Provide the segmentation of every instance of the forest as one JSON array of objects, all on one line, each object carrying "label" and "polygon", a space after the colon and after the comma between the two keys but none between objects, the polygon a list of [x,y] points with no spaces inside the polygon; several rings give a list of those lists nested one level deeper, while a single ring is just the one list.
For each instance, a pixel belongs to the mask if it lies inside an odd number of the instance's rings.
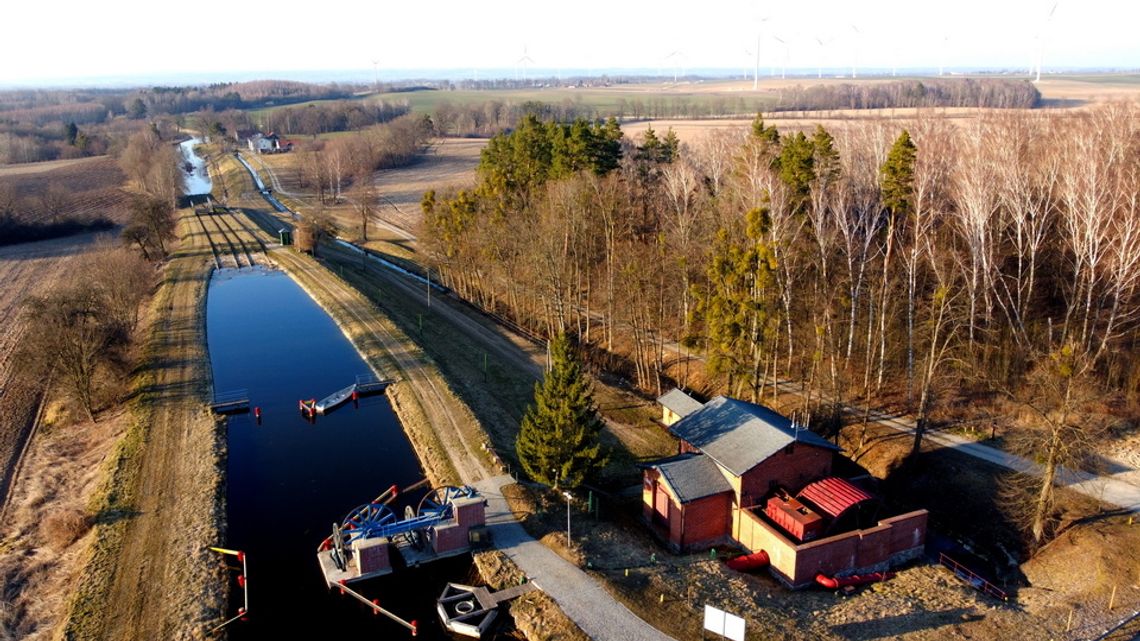
[{"label": "forest", "polygon": [[[1138,340],[1140,265],[1140,153],[1135,106],[1109,103],[1081,113],[993,112],[960,122],[921,115],[909,122],[853,121],[833,131],[778,132],[758,116],[748,132],[714,132],[690,148],[650,129],[639,142],[623,138],[618,162],[593,163],[589,135],[570,145],[569,130],[597,130],[601,125],[549,126],[531,118],[491,141],[479,165],[477,187],[455,193],[424,195],[424,242],[440,275],[464,297],[546,335],[568,332],[592,355],[595,365],[624,376],[646,393],[659,394],[674,385],[757,400],[772,379],[804,381],[804,411],[815,427],[836,416],[838,404],[854,399],[893,404],[917,417],[916,453],[933,415],[949,406],[1001,402],[1034,425],[1020,448],[1047,467],[1046,484],[1030,509],[1031,538],[1041,542],[1049,526],[1052,474],[1059,465],[1085,463],[1094,439],[1127,426],[1127,410],[1108,417],[1105,407],[1125,408],[1140,391]],[[686,350],[705,358],[704,367],[690,369]]]},{"label": "forest", "polygon": [[606,104],[599,103],[600,97],[565,99],[560,101],[512,100],[507,96],[463,103],[440,100],[431,115],[442,135],[489,136],[508,130],[522,117],[531,113],[545,119],[569,122],[579,118],[591,119],[615,117],[618,121],[648,119],[744,117],[757,112],[822,111],[896,108],[948,108],[1031,109],[1040,105],[1040,93],[1032,83],[1022,80],[987,78],[948,80],[934,79],[889,81],[869,83],[811,84],[811,81],[747,96],[721,93],[646,92],[643,97],[620,97]]}]

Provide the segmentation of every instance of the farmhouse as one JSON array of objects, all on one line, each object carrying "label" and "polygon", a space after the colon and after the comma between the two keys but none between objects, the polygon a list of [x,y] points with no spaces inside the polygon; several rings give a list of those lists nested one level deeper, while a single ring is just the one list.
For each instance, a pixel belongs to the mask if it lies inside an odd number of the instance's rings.
[{"label": "farmhouse", "polygon": [[877,571],[920,555],[925,539],[927,512],[923,510],[880,519],[881,504],[873,495],[850,480],[832,476],[832,466],[840,448],[767,407],[721,396],[703,405],[685,395],[687,401],[670,392],[661,398],[665,422],[676,416],[669,429],[679,440],[679,455],[644,465],[643,482],[643,516],[654,532],[676,552],[729,544],[769,555],[771,573],[791,587],[809,586],[818,574],[829,576]]},{"label": "farmhouse", "polygon": [[283,141],[274,131],[267,134],[255,133],[246,139],[249,150],[259,153],[277,153],[291,151],[293,144],[291,141]]}]

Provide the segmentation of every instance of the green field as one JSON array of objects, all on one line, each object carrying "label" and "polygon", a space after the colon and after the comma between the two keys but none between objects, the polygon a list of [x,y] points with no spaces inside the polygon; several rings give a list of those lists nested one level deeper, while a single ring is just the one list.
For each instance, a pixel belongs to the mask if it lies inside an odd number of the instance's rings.
[{"label": "green field", "polygon": [[[726,88],[721,92],[706,82],[675,87],[667,85],[628,85],[611,88],[578,88],[559,87],[524,89],[482,90],[425,90],[381,93],[351,100],[407,102],[415,112],[430,113],[443,103],[461,106],[496,101],[515,104],[533,101],[556,105],[571,105],[594,111],[597,116],[630,115],[638,102],[641,106],[640,112],[685,110],[696,115],[747,114],[770,107],[777,99],[776,94],[767,92],[756,94]],[[255,109],[249,112],[255,117],[286,106]],[[322,102],[311,101],[287,106],[294,108]]]}]

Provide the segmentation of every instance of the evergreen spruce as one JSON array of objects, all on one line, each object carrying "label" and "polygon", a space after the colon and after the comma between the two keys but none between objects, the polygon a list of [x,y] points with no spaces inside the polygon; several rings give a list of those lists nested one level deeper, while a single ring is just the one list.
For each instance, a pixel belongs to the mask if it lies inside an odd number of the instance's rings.
[{"label": "evergreen spruce", "polygon": [[551,369],[540,383],[536,384],[534,402],[525,411],[516,445],[516,452],[523,468],[533,480],[556,487],[575,488],[605,464],[608,455],[602,449],[599,436],[603,423],[593,398],[590,384],[583,372],[581,364],[574,354],[569,340],[563,333],[551,340]]},{"label": "evergreen spruce", "polygon": [[905,217],[911,212],[913,205],[914,178],[916,147],[905,129],[893,145],[886,160],[880,170],[880,184],[882,195],[882,202],[885,208],[897,217]]},{"label": "evergreen spruce", "polygon": [[813,144],[802,132],[798,132],[793,135],[785,138],[778,159],[779,177],[789,189],[790,201],[793,211],[801,212],[806,208],[810,195],[810,188],[815,179],[814,160],[815,149]]}]

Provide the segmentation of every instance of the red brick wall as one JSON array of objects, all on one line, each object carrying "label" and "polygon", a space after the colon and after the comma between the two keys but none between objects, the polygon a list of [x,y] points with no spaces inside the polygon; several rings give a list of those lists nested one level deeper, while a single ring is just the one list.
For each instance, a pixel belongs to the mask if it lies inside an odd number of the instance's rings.
[{"label": "red brick wall", "polygon": [[846,533],[800,545],[796,545],[760,518],[744,510],[736,510],[734,516],[734,538],[751,552],[764,550],[769,554],[772,572],[795,588],[810,585],[817,573],[832,575],[880,568],[910,552],[920,550],[926,535],[927,511],[921,510],[882,520],[876,527]]},{"label": "red brick wall", "polygon": [[674,543],[685,549],[709,547],[727,538],[730,532],[732,505],[732,495],[726,492],[693,501],[681,506],[683,526],[682,538]]},{"label": "red brick wall", "polygon": [[660,473],[654,470],[646,470],[643,479],[643,518],[650,524],[654,523],[655,508],[654,500],[666,499],[665,511],[667,515],[667,540],[672,547],[679,550],[706,547],[722,541],[728,537],[732,510],[732,494],[726,493],[703,498],[681,505],[669,486],[660,477]]},{"label": "red brick wall", "polygon": [[812,481],[830,475],[833,456],[832,450],[801,444],[794,445],[791,455],[781,450],[745,473],[741,478],[741,505],[748,506],[758,504],[768,492],[772,481],[794,493]]}]

